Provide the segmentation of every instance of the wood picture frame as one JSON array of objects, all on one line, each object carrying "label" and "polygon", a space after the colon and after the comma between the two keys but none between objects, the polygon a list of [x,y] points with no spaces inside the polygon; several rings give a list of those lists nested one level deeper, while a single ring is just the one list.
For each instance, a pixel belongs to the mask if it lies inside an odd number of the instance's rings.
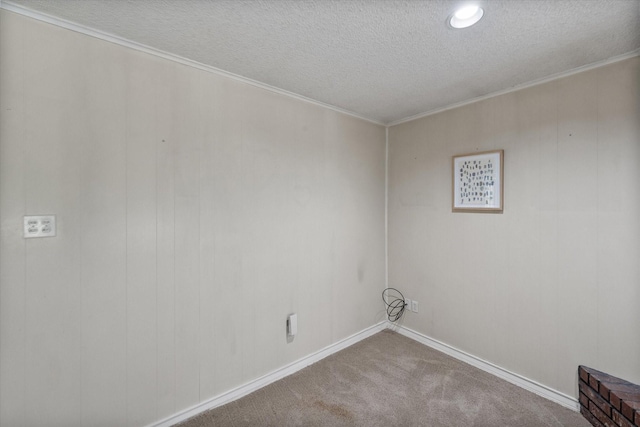
[{"label": "wood picture frame", "polygon": [[452,156],[452,212],[497,213],[502,213],[504,208],[504,193],[503,189],[504,173],[504,150],[496,150]]}]

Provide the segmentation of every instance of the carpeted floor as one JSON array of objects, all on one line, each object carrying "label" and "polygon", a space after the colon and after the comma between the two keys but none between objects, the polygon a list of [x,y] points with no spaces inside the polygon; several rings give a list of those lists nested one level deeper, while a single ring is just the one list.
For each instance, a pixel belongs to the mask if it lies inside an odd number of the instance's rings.
[{"label": "carpeted floor", "polygon": [[394,332],[385,330],[290,376],[265,387],[241,399],[211,410],[181,423],[179,427],[232,426],[439,426],[563,426],[590,427],[589,423],[578,413],[574,412]]}]

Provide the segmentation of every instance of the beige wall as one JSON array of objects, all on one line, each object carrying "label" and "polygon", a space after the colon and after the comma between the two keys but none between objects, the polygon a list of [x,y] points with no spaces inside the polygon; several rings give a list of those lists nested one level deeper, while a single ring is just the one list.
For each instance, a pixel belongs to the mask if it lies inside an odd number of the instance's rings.
[{"label": "beige wall", "polygon": [[[379,319],[379,291],[384,287],[384,128],[228,79],[0,10],[0,424],[4,426],[144,425],[215,396],[370,326]],[[640,60],[636,58],[390,128],[389,211],[389,283],[420,303],[420,313],[406,315],[405,326],[573,396],[579,362],[640,383],[640,191]],[[505,149],[505,211],[503,215],[451,214],[451,155],[497,148]],[[24,241],[20,225],[24,214],[57,214],[58,237]],[[293,310],[299,314],[300,334],[291,344],[285,340],[284,319]]]},{"label": "beige wall", "polygon": [[[380,292],[384,285],[384,197],[385,131],[383,127],[212,74],[3,11],[0,16],[0,215],[2,230],[0,245],[0,425],[13,426],[143,425],[158,420],[260,376],[379,322]],[[57,214],[58,237],[23,240],[21,226],[24,214]],[[291,311],[299,314],[299,336],[287,344],[284,321]]]},{"label": "beige wall", "polygon": [[[420,303],[420,313],[406,315],[405,326],[507,369],[575,397],[577,364],[585,364],[640,384],[640,88],[640,58],[624,61],[389,128],[389,283]],[[503,214],[451,213],[451,156],[491,149],[505,150],[505,209]]]}]

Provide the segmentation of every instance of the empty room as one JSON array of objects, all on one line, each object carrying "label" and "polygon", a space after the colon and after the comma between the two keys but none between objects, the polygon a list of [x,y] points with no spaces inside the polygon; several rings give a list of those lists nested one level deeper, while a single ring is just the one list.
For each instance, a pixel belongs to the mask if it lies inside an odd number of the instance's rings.
[{"label": "empty room", "polygon": [[640,426],[640,0],[0,0],[0,427],[78,426],[187,427],[220,426]]}]

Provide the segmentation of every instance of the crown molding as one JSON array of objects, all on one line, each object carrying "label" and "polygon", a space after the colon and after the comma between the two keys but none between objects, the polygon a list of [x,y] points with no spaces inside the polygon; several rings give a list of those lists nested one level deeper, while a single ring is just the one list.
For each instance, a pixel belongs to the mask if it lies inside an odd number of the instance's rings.
[{"label": "crown molding", "polygon": [[214,74],[222,76],[265,90],[318,106],[381,126],[386,126],[383,122],[310,98],[264,83],[195,61],[114,35],[44,13],[4,0],[0,0],[0,10],[2,9],[43,22],[86,35],[131,49]]},{"label": "crown molding", "polygon": [[443,107],[431,110],[387,123],[386,126],[390,127],[416,120],[443,112],[485,100],[513,92],[519,91],[528,88],[546,83],[576,74],[598,68],[638,56],[640,56],[640,49],[624,54],[612,57],[566,71],[558,73],[542,78],[518,85],[509,88],[456,103]]},{"label": "crown molding", "polygon": [[531,87],[635,57],[640,56],[640,49],[624,54],[616,56],[518,85],[502,90],[438,108],[404,118],[385,123],[344,109],[273,86],[195,61],[111,34],[94,29],[56,17],[4,0],[0,0],[0,10],[5,10],[102,40],[188,66],[238,81],[262,89],[337,112],[381,126],[390,127],[416,120],[432,115]]}]

